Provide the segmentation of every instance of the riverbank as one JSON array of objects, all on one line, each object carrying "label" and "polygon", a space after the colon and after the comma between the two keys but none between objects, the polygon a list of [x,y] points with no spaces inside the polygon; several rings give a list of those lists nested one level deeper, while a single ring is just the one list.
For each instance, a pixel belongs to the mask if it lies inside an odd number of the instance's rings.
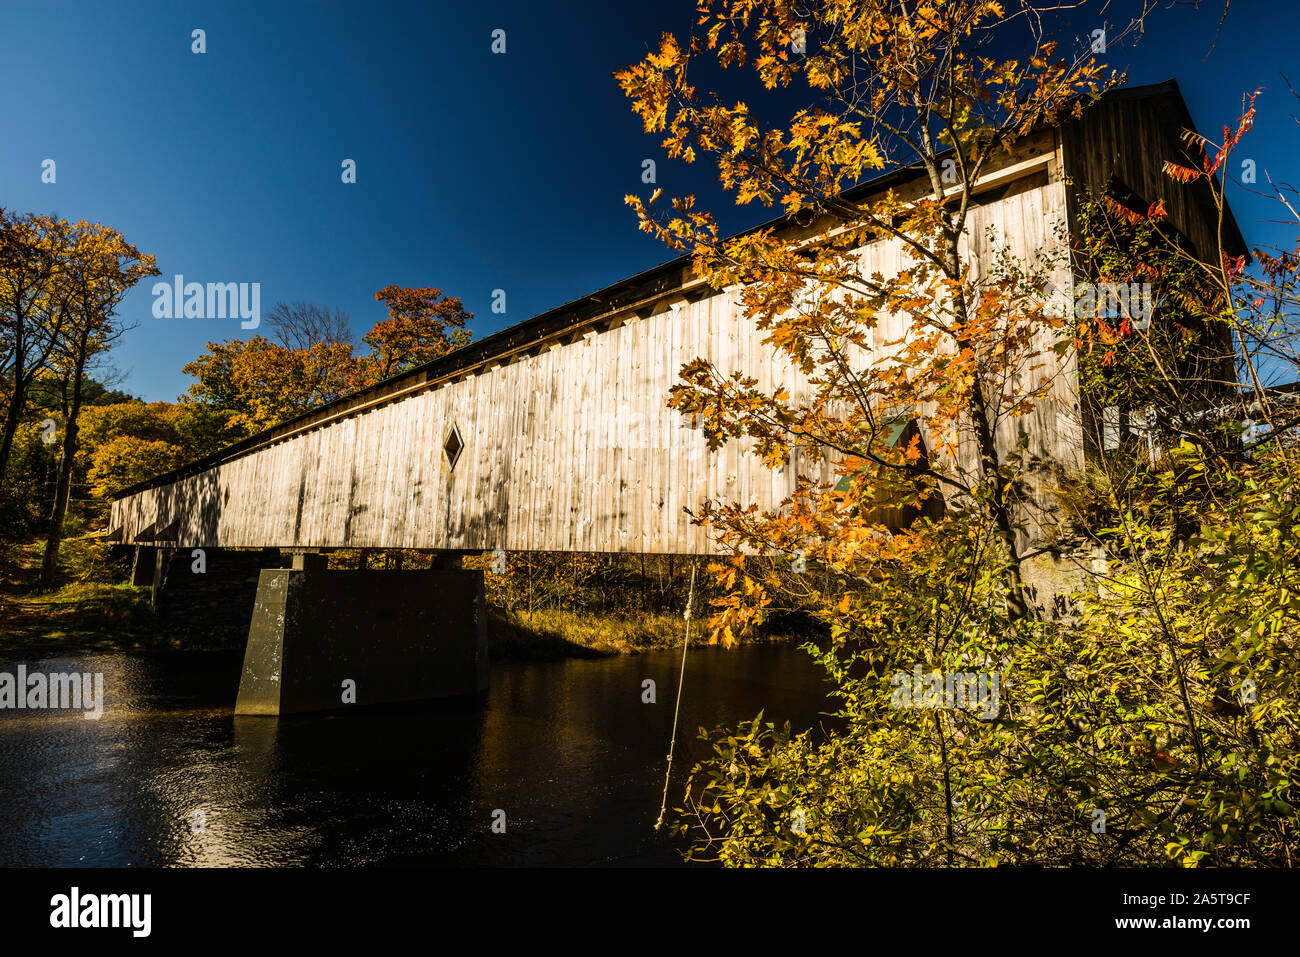
[{"label": "riverbank", "polygon": [[[490,609],[488,627],[490,657],[504,659],[592,658],[638,654],[681,647],[685,639],[686,622],[682,616],[648,612],[631,612],[619,615],[544,609],[530,613]],[[801,643],[808,637],[774,632],[747,639],[748,644]],[[699,619],[691,623],[691,644],[704,644],[708,637]]]},{"label": "riverbank", "polygon": [[12,658],[37,658],[70,653],[180,649],[188,646],[159,629],[149,602],[148,590],[125,585],[91,584],[76,583],[47,594],[0,594],[0,655]]},{"label": "riverbank", "polygon": [[42,543],[10,543],[0,546],[0,657],[31,659],[73,653],[179,649],[187,646],[160,629],[149,600],[149,590],[105,579],[117,577],[117,571],[106,564],[96,565],[102,551],[95,539],[68,539],[61,550],[59,574],[54,591],[41,591],[35,587],[43,552]]},{"label": "riverbank", "polygon": [[[224,635],[205,638],[174,634],[156,619],[147,588],[118,585],[76,583],[46,595],[0,593],[0,658],[30,659],[75,653],[126,651],[209,650],[243,647],[244,635]],[[685,622],[681,617],[643,613],[630,616],[580,614],[549,609],[521,615],[490,608],[488,626],[489,652],[493,659],[538,660],[611,657],[680,647],[685,637]],[[760,637],[756,643],[796,642],[802,639],[776,635]],[[698,622],[692,624],[692,641],[702,643],[705,639]]]},{"label": "riverbank", "polygon": [[[198,633],[192,626],[181,632],[159,619],[150,601],[150,589],[112,581],[122,570],[108,567],[94,538],[66,542],[56,591],[40,592],[34,586],[43,548],[39,543],[11,544],[0,550],[0,658],[19,660],[80,653],[123,651],[214,650],[243,647],[247,632],[242,629]],[[632,608],[615,613],[584,609],[544,608],[511,611],[489,606],[488,635],[490,656],[495,659],[544,660],[632,655],[680,647],[685,639],[685,622],[681,614]],[[757,636],[751,644],[798,643],[810,637],[805,634],[780,634],[777,630]],[[692,623],[692,644],[706,641],[704,623],[698,616]]]}]

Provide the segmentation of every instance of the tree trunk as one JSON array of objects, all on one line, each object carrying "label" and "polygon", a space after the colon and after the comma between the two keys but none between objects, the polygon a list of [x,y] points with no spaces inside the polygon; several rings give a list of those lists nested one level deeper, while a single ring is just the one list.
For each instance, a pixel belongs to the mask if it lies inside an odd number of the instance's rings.
[{"label": "tree trunk", "polygon": [[[977,377],[970,398],[970,413],[979,448],[982,475],[992,497],[984,512],[993,522],[1006,551],[1006,564],[1003,576],[1008,592],[1007,601],[1012,617],[1018,620],[1031,619],[1037,617],[1026,596],[1009,495],[1008,481],[1001,471],[1001,461],[989,415],[983,384]],[[962,276],[959,259],[959,244],[960,228],[952,228],[947,235],[948,246],[945,252],[945,272],[951,280],[959,281]],[[965,298],[958,294],[954,302],[954,311],[961,325],[965,325],[969,318]],[[956,344],[959,350],[973,348],[972,344],[957,337]]]},{"label": "tree trunk", "polygon": [[55,492],[54,500],[39,582],[41,589],[52,589],[56,575],[58,555],[63,535],[63,529],[70,498],[71,480],[78,446],[79,430],[78,421],[82,397],[86,344],[83,340],[75,369]]},{"label": "tree trunk", "polygon": [[8,464],[11,454],[13,442],[26,400],[26,392],[21,367],[15,367],[14,389],[7,409],[3,426],[3,431],[0,435],[0,488],[4,487]]}]

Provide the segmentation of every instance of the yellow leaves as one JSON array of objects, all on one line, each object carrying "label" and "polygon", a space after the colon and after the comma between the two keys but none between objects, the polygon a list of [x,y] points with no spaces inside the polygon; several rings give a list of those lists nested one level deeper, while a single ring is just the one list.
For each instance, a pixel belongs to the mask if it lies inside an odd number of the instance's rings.
[{"label": "yellow leaves", "polygon": [[734,66],[742,66],[748,61],[748,53],[743,43],[738,40],[731,40],[720,44],[717,48],[717,57],[719,65],[725,70]]},{"label": "yellow leaves", "polygon": [[727,565],[711,563],[707,566],[707,571],[715,576],[718,587],[725,589],[733,588],[740,568],[743,567],[743,556],[734,556]]},{"label": "yellow leaves", "polygon": [[659,71],[666,71],[675,67],[683,57],[681,46],[673,34],[666,31],[661,34],[659,51],[648,56],[645,63]]},{"label": "yellow leaves", "polygon": [[741,555],[733,555],[726,564],[710,563],[708,570],[714,577],[716,586],[724,591],[723,596],[712,599],[711,604],[718,610],[709,618],[710,644],[720,643],[725,647],[732,647],[756,625],[762,622],[766,609],[772,602],[763,585],[744,572],[745,558]]},{"label": "yellow leaves", "polygon": [[751,124],[742,116],[736,116],[731,123],[730,150],[733,154],[740,154],[744,153],[757,136],[757,132]]},{"label": "yellow leaves", "polygon": [[613,73],[621,89],[633,102],[633,109],[641,117],[646,132],[660,132],[667,128],[668,107],[673,93],[684,94],[687,89],[684,84],[685,68],[689,58],[673,35],[666,32],[661,35],[659,51],[649,55],[641,62]]}]

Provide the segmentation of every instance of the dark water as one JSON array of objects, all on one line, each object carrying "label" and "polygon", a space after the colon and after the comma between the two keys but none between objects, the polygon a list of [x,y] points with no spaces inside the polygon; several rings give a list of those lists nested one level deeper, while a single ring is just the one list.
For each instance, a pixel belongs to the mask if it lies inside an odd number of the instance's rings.
[{"label": "dark water", "polygon": [[[104,672],[106,707],[98,722],[71,711],[0,711],[0,865],[160,866],[165,865],[653,865],[681,863],[677,844],[655,832],[680,662],[680,651],[608,659],[493,663],[488,704],[279,718],[233,716],[242,653],[110,656],[25,662],[29,670]],[[702,750],[695,730],[751,717],[763,708],[769,717],[808,728],[826,708],[820,671],[805,653],[793,647],[758,647],[729,652],[705,648],[690,651],[669,807],[681,796],[685,773]],[[656,680],[657,704],[642,703],[642,681]],[[506,834],[492,834],[493,811],[505,811]],[[200,810],[205,828],[194,832]]]}]

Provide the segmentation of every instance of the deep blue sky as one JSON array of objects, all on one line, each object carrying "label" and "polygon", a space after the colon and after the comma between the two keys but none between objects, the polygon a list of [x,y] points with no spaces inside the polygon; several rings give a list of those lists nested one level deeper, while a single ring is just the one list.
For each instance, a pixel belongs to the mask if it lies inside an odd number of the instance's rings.
[{"label": "deep blue sky", "polygon": [[[681,30],[690,23],[694,2],[509,3],[273,2],[0,2],[0,206],[107,223],[156,258],[164,279],[260,282],[263,314],[278,300],[306,299],[347,311],[358,336],[385,315],[372,293],[386,284],[438,286],[464,299],[479,337],[671,258],[660,245],[637,231],[622,196],[641,190],[641,160],[654,157],[664,192],[710,195],[702,163],[692,168],[667,160],[633,115],[610,73],[641,56],[662,29]],[[1294,54],[1300,7],[1235,0],[1216,48],[1208,57],[1221,4],[1197,11],[1179,7],[1153,18],[1146,41],[1135,50],[1110,50],[1109,61],[1140,84],[1177,77],[1196,121],[1211,138],[1239,110],[1242,91],[1265,85],[1256,130],[1242,153],[1282,178],[1298,181],[1300,103],[1286,91],[1279,70],[1300,86],[1300,58]],[[190,384],[180,370],[210,340],[247,335],[236,320],[158,320],[151,315],[150,280],[129,294],[121,314],[137,326],[115,350],[114,361],[128,375],[124,388],[149,400],[174,398]],[[1250,243],[1288,238],[1258,220],[1276,217],[1271,206],[1238,194],[1233,205]],[[723,225],[736,230],[769,218],[761,209],[724,209]],[[206,29],[207,54],[191,54],[191,30]],[[507,54],[491,54],[491,31],[507,30]],[[357,184],[340,183],[343,159],[357,160]],[[507,315],[489,310],[494,288],[507,290]],[[57,184],[40,182],[45,157],[57,162]]]}]

